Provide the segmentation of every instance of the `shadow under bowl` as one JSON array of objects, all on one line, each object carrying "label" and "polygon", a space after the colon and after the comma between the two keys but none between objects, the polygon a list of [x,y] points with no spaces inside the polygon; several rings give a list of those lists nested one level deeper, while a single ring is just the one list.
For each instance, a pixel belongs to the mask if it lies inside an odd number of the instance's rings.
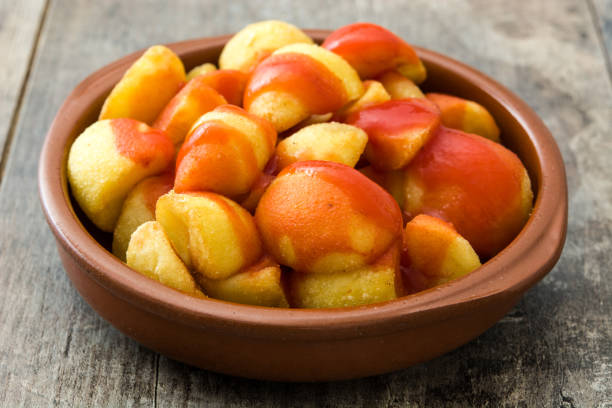
[{"label": "shadow under bowl", "polygon": [[[47,135],[39,164],[39,192],[46,218],[56,239],[59,253],[67,274],[83,298],[105,319],[121,331],[145,346],[176,360],[213,371],[250,378],[287,381],[323,381],[356,378],[398,370],[433,358],[461,346],[483,332],[506,314],[526,291],[550,271],[560,256],[567,229],[567,189],[563,160],[551,134],[531,108],[503,86],[470,67],[432,51],[416,48],[428,71],[424,89],[449,93],[480,102],[494,115],[502,132],[503,143],[520,157],[529,172],[536,198],[532,215],[518,236],[502,251],[474,272],[462,278],[424,292],[384,303],[341,309],[306,310],[265,308],[190,297],[166,287],[135,272],[110,253],[108,236],[96,230],[71,200],[66,177],[67,155],[72,142],[85,128],[96,120],[104,99],[126,70],[143,52],[133,53],[93,73],[77,86],[62,105]],[[230,36],[185,41],[168,45],[183,59],[187,68],[216,60]],[[322,41],[330,31],[306,30],[315,40]]]}]

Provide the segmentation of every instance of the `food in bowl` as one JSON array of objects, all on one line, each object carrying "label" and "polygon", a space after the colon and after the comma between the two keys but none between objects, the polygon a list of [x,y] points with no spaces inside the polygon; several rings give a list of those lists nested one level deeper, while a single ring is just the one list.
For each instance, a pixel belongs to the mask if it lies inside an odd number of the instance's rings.
[{"label": "food in bowl", "polygon": [[88,127],[74,142],[70,149],[67,166],[68,177],[73,195],[89,219],[100,229],[111,233],[115,228],[126,197],[133,187],[147,177],[162,173],[171,166],[174,154],[174,147],[168,136],[162,131],[153,128],[142,122],[128,118],[100,120]]},{"label": "food in bowl", "polygon": [[[533,196],[527,171],[515,154],[496,141],[494,119],[480,104],[446,95],[423,94],[418,87],[427,74],[412,47],[384,28],[370,24],[352,24],[331,34],[322,46],[315,45],[286,24],[272,21],[248,27],[227,43],[219,67],[202,66],[203,75],[191,70],[189,82],[174,92],[158,92],[148,106],[130,107],[137,100],[147,106],[150,85],[165,90],[163,72],[173,81],[186,71],[175,67],[177,58],[162,58],[150,69],[150,51],[139,59],[111,93],[105,106],[117,104],[126,112],[148,112],[146,116],[104,119],[93,124],[75,140],[68,159],[68,179],[75,199],[94,224],[104,231],[115,231],[114,253],[136,271],[189,295],[271,307],[325,308],[363,305],[390,300],[430,288],[468,274],[505,247],[521,229],[531,210]],[[280,42],[273,38],[277,29],[293,32]],[[150,177],[161,177],[164,181],[141,187]],[[116,132],[114,122],[134,130]],[[156,45],[156,52],[166,55],[172,51]],[[256,43],[245,41],[250,29]]]}]

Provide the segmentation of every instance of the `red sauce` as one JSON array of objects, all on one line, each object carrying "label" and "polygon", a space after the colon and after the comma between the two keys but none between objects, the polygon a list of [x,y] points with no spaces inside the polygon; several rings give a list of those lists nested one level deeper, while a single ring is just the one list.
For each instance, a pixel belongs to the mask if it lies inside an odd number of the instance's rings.
[{"label": "red sauce", "polygon": [[401,234],[402,228],[401,211],[393,198],[381,187],[356,170],[346,165],[328,161],[302,161],[288,167],[280,173],[279,177],[285,174],[303,172],[307,173],[316,172],[317,176],[342,191],[349,200],[352,208],[383,229],[390,231],[395,235]]},{"label": "red sauce", "polygon": [[276,177],[270,174],[261,173],[251,188],[250,192],[249,192],[245,199],[239,200],[241,205],[250,212],[254,212],[261,198],[269,186]]},{"label": "red sauce", "polygon": [[264,169],[251,188],[250,192],[246,196],[246,197],[239,201],[241,205],[250,212],[254,212],[261,198],[278,173],[279,170],[278,165],[278,157],[275,153],[270,160],[269,160]]},{"label": "red sauce", "polygon": [[[319,161],[296,162],[282,171],[263,196],[256,212],[256,220],[268,249],[272,254],[276,254],[278,240],[285,235],[291,238],[297,258],[296,265],[288,265],[306,273],[313,264],[323,256],[332,252],[341,252],[356,253],[351,244],[350,234],[355,222],[354,215],[361,215],[374,226],[374,244],[367,252],[363,253],[366,263],[374,262],[391,244],[399,239],[402,227],[402,219],[400,210],[396,202],[380,187],[354,169],[338,163]],[[290,176],[297,173],[306,174],[307,178]]]},{"label": "red sauce", "polygon": [[402,39],[383,27],[369,23],[355,23],[343,27],[330,34],[321,46],[341,56],[354,67],[362,78],[372,78],[396,67],[405,64],[418,64],[419,60],[417,55],[413,48]]},{"label": "red sauce", "polygon": [[405,261],[406,257],[402,257],[402,262],[400,266],[400,274],[401,274],[405,292],[406,295],[417,293],[430,288],[437,285],[434,283],[433,285],[430,278],[422,272],[412,267],[409,261]]},{"label": "red sauce", "polygon": [[437,133],[406,168],[407,176],[423,188],[424,192],[420,206],[411,216],[423,213],[435,216],[452,223],[458,232],[467,239],[480,256],[486,258],[494,255],[511,241],[523,225],[526,217],[521,210],[521,184],[524,168],[516,155],[502,146],[479,136],[464,133],[457,130],[441,127]]},{"label": "red sauce", "polygon": [[145,206],[151,211],[153,215],[155,212],[156,204],[159,197],[165,194],[172,189],[174,180],[174,174],[171,172],[167,172],[162,175],[148,179],[146,187],[144,191]]},{"label": "red sauce", "polygon": [[223,95],[229,104],[240,106],[242,102],[244,92],[248,77],[246,73],[236,70],[217,70],[194,78],[200,83],[210,86],[222,95]]},{"label": "red sauce", "polygon": [[409,132],[421,130],[432,133],[440,124],[440,114],[436,106],[430,101],[420,98],[409,98],[411,99],[393,100],[367,107],[350,115],[347,119],[346,123],[356,126],[364,130],[368,135],[368,149],[365,154],[373,165],[384,170],[396,169],[404,166],[416,153],[426,141],[427,137],[422,140],[414,140],[415,134],[420,136],[423,132],[415,133]]},{"label": "red sauce", "polygon": [[[449,247],[457,235],[452,225],[437,218],[424,215],[419,215],[406,225],[403,236],[403,243],[401,261],[401,268],[406,289],[410,293],[418,292],[433,287],[446,277],[441,275],[441,268]],[[434,230],[449,230],[444,234]],[[418,257],[418,259],[412,259],[412,255]]]},{"label": "red sauce", "polygon": [[367,107],[350,115],[347,119],[346,123],[359,127],[368,133],[371,142],[376,143],[376,139],[391,137],[401,134],[408,128],[418,128],[431,126],[438,123],[440,114],[438,109],[434,106],[432,102],[422,98],[409,98],[411,99],[392,100]]},{"label": "red sauce", "polygon": [[277,154],[274,154],[269,160],[265,167],[263,171],[264,174],[268,175],[272,175],[276,176],[278,173],[280,169],[278,164],[279,162],[279,158]]},{"label": "red sauce", "polygon": [[248,119],[254,122],[262,129],[266,136],[269,142],[270,146],[271,153],[276,144],[277,138],[277,133],[275,129],[271,123],[264,119],[256,115],[249,113],[243,109],[239,107],[231,105],[223,105],[216,108],[214,111],[221,112],[231,113],[243,116]]},{"label": "red sauce", "polygon": [[256,159],[250,142],[243,133],[219,121],[209,121],[200,125],[190,134],[178,153],[176,165],[175,191],[179,192],[196,191],[212,191],[230,196],[235,196],[247,192],[260,172],[257,166]]},{"label": "red sauce", "polygon": [[120,154],[136,163],[146,167],[153,161],[157,159],[164,158],[162,160],[169,163],[172,159],[174,154],[174,146],[167,134],[163,131],[151,128],[143,123],[132,119],[121,118],[119,119],[112,119],[110,123],[115,139],[115,145]]},{"label": "red sauce", "polygon": [[244,105],[247,109],[255,98],[262,93],[270,91],[280,91],[295,95],[299,100],[303,102],[312,114],[323,114],[340,109],[348,100],[346,92],[340,79],[333,74],[325,65],[306,55],[294,53],[272,55],[259,64],[252,74],[245,90]]},{"label": "red sauce", "polygon": [[[203,114],[219,106],[227,103],[226,99],[214,89],[199,80],[202,77],[197,77],[192,80],[175,95],[155,121],[152,127],[167,131],[173,140],[178,143],[184,138],[193,123]],[[189,117],[184,113],[190,113]]]}]

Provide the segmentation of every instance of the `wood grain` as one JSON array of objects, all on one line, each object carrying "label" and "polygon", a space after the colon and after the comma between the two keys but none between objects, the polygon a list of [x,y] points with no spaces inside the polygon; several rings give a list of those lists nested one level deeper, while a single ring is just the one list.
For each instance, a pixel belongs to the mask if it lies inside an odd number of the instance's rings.
[{"label": "wood grain", "polygon": [[606,54],[608,65],[608,72],[612,80],[612,4],[612,0],[587,0],[591,8],[591,11],[595,21],[594,24],[598,30],[603,47],[605,47],[604,52]]},{"label": "wood grain", "polygon": [[31,62],[31,57],[35,48],[46,7],[46,0],[27,0],[14,2],[0,2],[0,49],[3,55],[3,60],[0,66],[0,122],[0,180],[3,173],[8,149],[14,133],[14,128],[23,96]]},{"label": "wood grain", "polygon": [[[0,405],[13,406],[266,406],[330,407],[335,406],[501,406],[610,407],[612,403],[612,292],[610,269],[612,262],[612,139],[609,134],[612,109],[612,90],[601,45],[588,3],[571,0],[519,1],[366,1],[306,2],[276,1],[268,3],[184,0],[173,6],[161,1],[77,1],[51,1],[34,59],[0,191],[0,373]],[[507,85],[536,109],[556,137],[566,162],[570,192],[570,217],[568,239],[563,255],[555,269],[523,298],[508,316],[473,342],[436,360],[395,373],[354,381],[323,384],[288,384],[245,380],[194,369],[150,352],[115,330],[92,311],[70,285],[56,253],[54,241],[42,217],[36,195],[36,172],[38,153],[46,131],[62,101],[78,81],[97,68],[129,52],[156,43],[233,32],[249,22],[276,17],[308,28],[331,28],[359,20],[369,20],[388,27],[413,43],[439,51],[472,65]]]}]

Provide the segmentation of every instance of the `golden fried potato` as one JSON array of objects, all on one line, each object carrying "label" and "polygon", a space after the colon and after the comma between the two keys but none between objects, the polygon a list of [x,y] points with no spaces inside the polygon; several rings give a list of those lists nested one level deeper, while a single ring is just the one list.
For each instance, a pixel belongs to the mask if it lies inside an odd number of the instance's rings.
[{"label": "golden fried potato", "polygon": [[331,308],[363,305],[391,300],[403,295],[404,290],[399,270],[399,250],[398,245],[394,245],[382,257],[372,264],[344,272],[328,273],[302,273],[294,271],[290,272],[288,282],[290,289],[292,306],[300,308]]},{"label": "golden fried potato", "polygon": [[298,28],[290,24],[280,21],[271,20],[267,21],[263,21],[248,25],[232,37],[226,44],[219,58],[219,65],[221,69],[234,69],[246,72],[251,72],[256,65],[271,54],[276,50],[284,46],[295,43],[303,43],[312,44],[313,40]]},{"label": "golden fried potato", "polygon": [[171,191],[158,199],[156,206],[156,218],[163,228],[180,258],[190,270],[211,279],[225,279],[248,267],[257,261],[262,256],[262,246],[252,216],[244,209],[234,202],[222,196],[212,193],[195,193],[181,194]]},{"label": "golden fried potato", "polygon": [[181,61],[173,51],[161,45],[156,45],[148,49],[126,72],[122,78],[115,86],[105,101],[98,119],[129,118],[151,124],[170,100],[179,90],[183,85],[186,79],[184,67]]},{"label": "golden fried potato", "polygon": [[211,63],[204,63],[193,68],[187,73],[186,77],[186,81],[189,81],[198,76],[206,74],[210,72],[216,71],[217,69],[215,65]]},{"label": "golden fried potato", "polygon": [[90,126],[75,140],[70,149],[67,166],[68,178],[73,195],[81,208],[92,222],[103,231],[111,232],[114,228],[125,198],[135,185],[146,177],[162,173],[171,164],[174,154],[174,147],[168,136],[162,131],[151,128],[145,124],[131,119],[112,119],[97,122]]},{"label": "golden fried potato", "polygon": [[392,99],[421,98],[425,97],[425,96],[417,85],[410,79],[402,75],[396,71],[389,71],[377,78],[379,80]]},{"label": "golden fried potato", "polygon": [[281,270],[277,263],[268,257],[264,257],[263,259],[247,269],[240,272],[225,279],[215,280],[207,278],[203,276],[196,275],[197,280],[209,296],[218,299],[239,303],[253,305],[273,307],[289,307],[281,281]]},{"label": "golden fried potato", "polygon": [[147,178],[138,183],[125,199],[113,233],[112,251],[114,255],[124,261],[132,233],[141,225],[146,222],[155,220],[155,206],[158,198],[172,189],[173,181],[173,176],[170,172],[160,176],[155,176]]},{"label": "golden fried potato", "polygon": [[368,140],[367,134],[362,130],[356,127],[335,122],[310,125],[303,128],[280,142],[277,146],[278,168],[281,169],[297,161],[316,160],[332,161],[354,167],[364,150]]},{"label": "golden fried potato", "polygon": [[174,251],[161,225],[155,221],[148,221],[138,227],[131,237],[126,255],[127,265],[140,273],[169,287],[195,297],[206,298],[198,287],[192,276]]},{"label": "golden fried potato", "polygon": [[180,145],[183,141],[194,123],[204,114],[221,105],[227,104],[226,99],[219,93],[208,85],[204,80],[206,76],[198,76],[186,84],[168,103],[154,122],[152,127],[165,131],[175,145]]},{"label": "golden fried potato", "polygon": [[405,270],[404,279],[406,286],[412,292],[417,292],[451,281],[467,274],[478,268],[481,264],[478,256],[467,240],[460,235],[450,224],[438,218],[422,214],[417,216],[406,224],[403,237],[402,264]]},{"label": "golden fried potato", "polygon": [[363,82],[364,88],[365,91],[361,97],[345,106],[334,114],[334,120],[339,121],[343,121],[350,115],[371,105],[374,105],[385,102],[390,100],[391,98],[381,83],[373,80],[368,80]]},{"label": "golden fried potato", "polygon": [[443,124],[448,127],[479,135],[495,142],[500,142],[500,131],[493,117],[486,108],[476,102],[450,95],[435,93],[428,93],[426,97],[437,105],[441,112],[441,119]]},{"label": "golden fried potato", "polygon": [[385,28],[371,23],[354,23],[342,27],[336,30],[328,36],[322,45],[322,47],[330,50],[344,58],[359,74],[362,79],[368,79],[373,78],[387,71],[395,69],[418,84],[426,79],[426,69],[413,48],[402,39]]},{"label": "golden fried potato", "polygon": [[346,119],[346,123],[359,127],[367,133],[369,141],[365,151],[365,157],[374,167],[380,170],[397,170],[406,166],[435,133],[440,124],[440,113],[437,107],[431,102],[423,98],[409,98],[411,99],[392,100],[375,105],[368,106],[352,114]]}]

